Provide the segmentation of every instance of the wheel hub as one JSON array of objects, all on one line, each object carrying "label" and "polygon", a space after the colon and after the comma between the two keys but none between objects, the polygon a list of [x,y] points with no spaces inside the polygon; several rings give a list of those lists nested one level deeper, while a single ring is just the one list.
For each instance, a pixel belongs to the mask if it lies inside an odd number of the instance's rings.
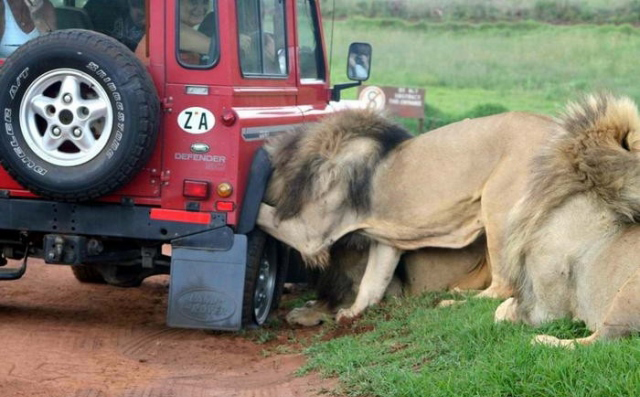
[{"label": "wheel hub", "polygon": [[54,165],[66,167],[81,165],[90,161],[100,154],[107,144],[112,133],[114,114],[108,94],[94,78],[83,72],[73,69],[55,69],[38,77],[28,88],[20,106],[20,122],[26,144],[40,158]]},{"label": "wheel hub", "polygon": [[265,252],[260,262],[259,272],[254,295],[254,309],[256,321],[259,325],[265,322],[269,312],[273,298],[276,282],[276,265],[271,263],[267,257]]}]

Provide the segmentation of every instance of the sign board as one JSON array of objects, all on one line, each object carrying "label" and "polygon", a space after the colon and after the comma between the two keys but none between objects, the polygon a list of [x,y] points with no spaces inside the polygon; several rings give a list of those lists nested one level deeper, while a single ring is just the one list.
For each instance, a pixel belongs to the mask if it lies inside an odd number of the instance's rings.
[{"label": "sign board", "polygon": [[385,109],[395,116],[407,118],[424,119],[424,105],[425,91],[424,89],[404,87],[374,86],[359,86],[359,100],[365,103],[366,108],[381,110]]}]

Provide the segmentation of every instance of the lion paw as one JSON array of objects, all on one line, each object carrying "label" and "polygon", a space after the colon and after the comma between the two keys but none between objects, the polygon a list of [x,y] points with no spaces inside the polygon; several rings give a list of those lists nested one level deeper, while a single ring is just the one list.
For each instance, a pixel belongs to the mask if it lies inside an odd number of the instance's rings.
[{"label": "lion paw", "polygon": [[466,300],[460,300],[446,299],[448,300],[443,300],[439,302],[436,306],[436,307],[441,308],[449,307],[461,304],[466,302]]},{"label": "lion paw", "polygon": [[474,297],[479,298],[501,299],[501,300],[510,298],[513,294],[512,288],[508,287],[494,285],[490,285],[489,287],[476,295]]},{"label": "lion paw", "polygon": [[316,326],[331,320],[331,314],[324,310],[322,310],[315,305],[315,301],[308,301],[303,307],[295,308],[288,313],[286,317],[287,323],[291,325],[298,325],[306,327]]},{"label": "lion paw", "polygon": [[537,335],[532,339],[531,344],[534,345],[542,345],[554,347],[562,347],[570,349],[575,349],[575,341],[571,339],[567,340],[562,340],[553,336],[549,335]]},{"label": "lion paw", "polygon": [[343,308],[338,311],[336,315],[336,321],[339,325],[344,326],[346,326],[351,325],[357,316],[350,308]]},{"label": "lion paw", "polygon": [[494,322],[499,322],[506,321],[514,323],[517,321],[517,301],[513,298],[509,298],[500,304],[497,308],[494,314]]}]

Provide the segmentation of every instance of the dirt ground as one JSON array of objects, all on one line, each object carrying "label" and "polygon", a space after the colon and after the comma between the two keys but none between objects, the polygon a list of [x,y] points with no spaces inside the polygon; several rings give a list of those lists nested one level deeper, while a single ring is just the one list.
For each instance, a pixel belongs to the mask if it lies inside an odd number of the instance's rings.
[{"label": "dirt ground", "polygon": [[[169,281],[166,276],[157,276],[147,279],[140,288],[129,289],[78,283],[67,266],[46,265],[33,258],[23,279],[0,283],[0,388],[0,397],[26,396],[31,397],[180,397],[255,396],[266,397],[313,396],[333,390],[336,386],[336,380],[322,378],[316,374],[298,378],[294,373],[304,362],[304,357],[298,354],[264,354],[265,346],[244,335],[169,328],[164,325]],[[273,343],[287,343],[285,333],[310,331],[283,329]]]}]

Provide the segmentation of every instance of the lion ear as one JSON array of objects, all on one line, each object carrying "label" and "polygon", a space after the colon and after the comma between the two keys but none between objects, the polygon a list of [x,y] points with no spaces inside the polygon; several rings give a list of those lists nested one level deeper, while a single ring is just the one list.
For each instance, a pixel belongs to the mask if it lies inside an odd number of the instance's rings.
[{"label": "lion ear", "polygon": [[640,131],[635,130],[631,130],[625,137],[623,142],[623,146],[629,150],[631,152],[640,152]]}]

